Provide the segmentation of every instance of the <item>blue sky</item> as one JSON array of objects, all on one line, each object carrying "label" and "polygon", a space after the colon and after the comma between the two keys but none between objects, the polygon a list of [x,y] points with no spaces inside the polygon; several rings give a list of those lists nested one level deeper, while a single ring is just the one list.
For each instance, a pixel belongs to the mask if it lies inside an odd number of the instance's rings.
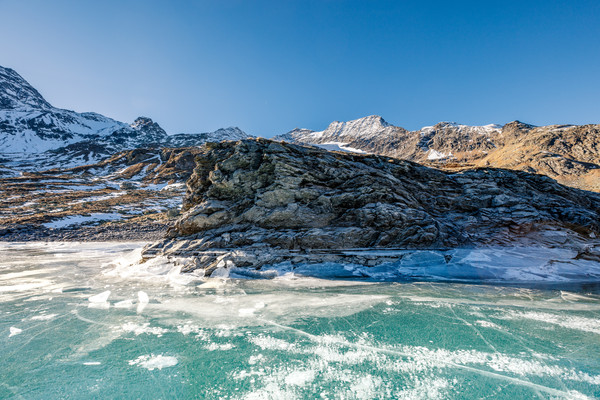
[{"label": "blue sky", "polygon": [[600,1],[483,1],[292,1],[147,1],[74,1],[0,0],[0,65],[14,68],[56,106],[82,111],[95,111],[128,123],[141,114],[153,118],[170,133],[207,131],[235,125],[250,133],[268,137],[299,127],[321,130],[334,120],[350,120],[377,113],[396,125],[412,130],[444,120],[470,124],[504,123],[517,119],[539,125],[555,123],[600,123]]}]

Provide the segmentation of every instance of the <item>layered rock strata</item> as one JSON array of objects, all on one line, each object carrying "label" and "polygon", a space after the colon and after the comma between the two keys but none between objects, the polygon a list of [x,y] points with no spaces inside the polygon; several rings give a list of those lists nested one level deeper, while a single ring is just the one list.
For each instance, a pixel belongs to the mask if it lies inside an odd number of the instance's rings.
[{"label": "layered rock strata", "polygon": [[255,268],[278,262],[330,261],[361,262],[371,265],[388,261],[386,257],[361,256],[361,250],[386,249],[433,249],[478,246],[511,245],[569,246],[594,255],[593,245],[600,234],[600,195],[563,186],[548,177],[517,171],[486,168],[450,173],[422,166],[412,162],[379,156],[333,152],[260,139],[206,145],[196,160],[196,166],[189,181],[182,214],[166,238],[147,247],[143,257],[162,255],[192,258],[185,270],[203,269],[209,275],[214,268],[232,265]]}]

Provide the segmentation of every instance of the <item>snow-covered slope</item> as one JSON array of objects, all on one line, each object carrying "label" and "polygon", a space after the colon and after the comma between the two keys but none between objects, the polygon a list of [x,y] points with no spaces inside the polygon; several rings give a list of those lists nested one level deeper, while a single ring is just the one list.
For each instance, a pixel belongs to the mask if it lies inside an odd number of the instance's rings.
[{"label": "snow-covered slope", "polygon": [[482,126],[473,126],[463,125],[451,122],[442,122],[435,125],[424,127],[417,131],[409,131],[403,128],[387,123],[382,117],[374,115],[346,122],[334,121],[323,131],[313,131],[305,129],[296,129],[273,139],[296,143],[313,145],[337,150],[372,153],[416,160],[420,161],[450,158],[454,152],[475,150],[484,151],[493,146],[493,138],[501,132],[503,126],[494,124]]},{"label": "snow-covered slope", "polygon": [[250,137],[239,129],[233,127],[206,133],[169,135],[156,123],[145,117],[138,118],[131,124],[120,122],[96,113],[80,113],[54,107],[44,99],[42,95],[14,70],[0,66],[0,159],[4,159],[2,163],[11,167],[19,167],[27,169],[45,169],[53,167],[66,167],[97,162],[117,152],[142,147],[176,147],[200,145],[208,141],[238,140]]},{"label": "snow-covered slope", "polygon": [[376,140],[385,136],[397,129],[401,129],[386,122],[382,117],[373,115],[370,116],[346,122],[334,121],[323,131],[313,131],[306,129],[297,128],[283,135],[275,137],[275,139],[287,141],[293,141],[301,143],[317,144],[336,143],[349,143],[356,140]]},{"label": "snow-covered slope", "polygon": [[201,133],[186,133],[171,135],[166,139],[170,147],[182,147],[194,145],[194,143],[217,142],[224,140],[231,140],[235,141],[245,139],[251,136],[240,129],[236,127],[230,127],[226,128],[221,128],[213,132]]},{"label": "snow-covered slope", "polygon": [[98,139],[107,136],[120,129],[127,128],[127,125],[96,113],[77,113],[73,111],[52,107],[36,90],[17,73],[11,69],[0,67],[0,153],[23,153],[27,154],[38,153],[62,147],[69,144],[84,140]]}]

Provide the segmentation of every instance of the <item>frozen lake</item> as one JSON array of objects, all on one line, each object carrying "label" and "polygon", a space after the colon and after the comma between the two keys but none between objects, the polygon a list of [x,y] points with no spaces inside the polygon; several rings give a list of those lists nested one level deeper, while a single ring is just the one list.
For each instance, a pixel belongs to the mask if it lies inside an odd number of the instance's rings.
[{"label": "frozen lake", "polygon": [[[565,252],[535,249],[478,252],[456,251],[456,271],[443,269],[433,252],[415,252],[402,266],[362,271],[360,266],[306,265],[293,271],[286,265],[274,266],[267,275],[275,279],[242,279],[245,275],[231,271],[228,278],[205,279],[189,275],[183,276],[165,264],[129,265],[139,254],[140,243],[3,243],[0,252],[0,398],[31,399],[162,398],[249,399],[359,399],[386,398],[403,399],[474,398],[505,399],[536,398],[549,399],[562,398],[583,399],[600,397],[600,297],[597,262],[571,263],[563,260]],[[473,284],[480,275],[486,284]],[[507,287],[507,282],[516,282],[521,287]]]}]

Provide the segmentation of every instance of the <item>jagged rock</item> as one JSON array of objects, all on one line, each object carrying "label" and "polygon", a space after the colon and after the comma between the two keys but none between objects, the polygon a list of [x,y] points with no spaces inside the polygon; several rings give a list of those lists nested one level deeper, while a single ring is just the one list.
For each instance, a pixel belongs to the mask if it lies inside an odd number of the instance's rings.
[{"label": "jagged rock", "polygon": [[[443,248],[469,246],[522,244],[580,246],[600,235],[600,195],[566,187],[547,177],[523,172],[497,169],[478,169],[455,173],[444,172],[407,161],[378,156],[369,156],[335,152],[260,139],[211,144],[203,148],[190,179],[181,217],[170,231],[167,239],[147,247],[144,255],[192,256],[197,259],[189,269],[202,268],[209,274],[223,260],[254,268],[266,263],[313,258],[335,261],[348,256],[344,251],[355,249]],[[219,259],[205,255],[219,253]]]}]

